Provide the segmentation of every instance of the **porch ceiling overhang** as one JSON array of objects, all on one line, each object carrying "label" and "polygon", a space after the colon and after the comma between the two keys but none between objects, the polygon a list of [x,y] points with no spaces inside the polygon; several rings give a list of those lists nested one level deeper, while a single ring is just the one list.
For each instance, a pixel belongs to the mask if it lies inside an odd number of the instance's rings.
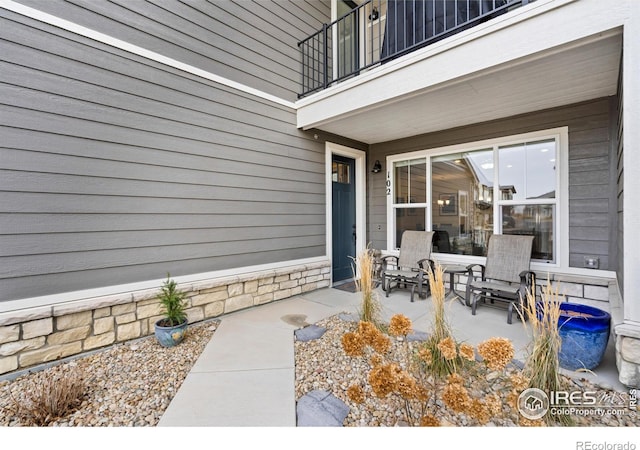
[{"label": "porch ceiling overhang", "polygon": [[[622,46],[622,26],[624,13],[620,11],[608,20],[603,19],[602,3],[583,1],[539,2],[539,6],[548,8],[535,15],[530,11],[525,18],[509,16],[499,23],[466,32],[382,66],[298,102],[298,126],[303,129],[317,129],[370,144],[389,141],[445,129],[453,128],[565,105],[616,94]],[[576,6],[580,6],[581,20],[575,21]]]}]

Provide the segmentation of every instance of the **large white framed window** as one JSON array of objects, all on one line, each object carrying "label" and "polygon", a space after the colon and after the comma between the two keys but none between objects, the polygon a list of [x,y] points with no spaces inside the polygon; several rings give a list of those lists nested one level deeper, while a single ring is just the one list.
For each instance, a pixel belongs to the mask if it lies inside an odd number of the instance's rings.
[{"label": "large white framed window", "polygon": [[441,256],[465,255],[466,259],[486,256],[488,239],[493,234],[522,234],[534,236],[532,262],[558,266],[561,262],[562,230],[566,230],[568,189],[567,184],[567,127],[391,156],[387,157],[387,201],[388,249],[399,249],[402,232],[406,230],[435,230],[433,251]]}]

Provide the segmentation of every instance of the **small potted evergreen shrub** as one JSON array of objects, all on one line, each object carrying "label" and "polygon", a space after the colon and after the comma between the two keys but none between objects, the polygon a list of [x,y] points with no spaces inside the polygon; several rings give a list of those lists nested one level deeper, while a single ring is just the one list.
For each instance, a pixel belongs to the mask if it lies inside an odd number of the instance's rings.
[{"label": "small potted evergreen shrub", "polygon": [[155,335],[160,344],[165,347],[171,347],[180,343],[184,337],[188,323],[186,312],[185,313],[186,305],[185,294],[177,289],[177,283],[167,275],[167,280],[165,280],[158,296],[164,317],[155,323]]}]

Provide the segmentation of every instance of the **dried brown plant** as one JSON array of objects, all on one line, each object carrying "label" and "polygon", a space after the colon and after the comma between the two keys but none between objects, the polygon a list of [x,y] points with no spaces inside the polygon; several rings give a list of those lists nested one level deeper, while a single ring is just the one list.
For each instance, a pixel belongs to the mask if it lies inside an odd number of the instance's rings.
[{"label": "dried brown plant", "polygon": [[405,337],[412,332],[412,324],[411,320],[407,317],[401,314],[396,314],[391,318],[389,328],[389,334],[393,336],[401,336]]},{"label": "dried brown plant", "polygon": [[533,420],[525,418],[526,417],[520,417],[519,424],[520,426],[527,427],[541,427],[545,426],[545,424],[544,420],[540,419]]},{"label": "dried brown plant", "polygon": [[462,413],[467,412],[472,400],[467,390],[463,385],[456,383],[452,384],[446,384],[442,395],[442,399],[445,405],[455,412]]},{"label": "dried brown plant", "polygon": [[440,421],[435,416],[431,415],[426,415],[420,418],[420,426],[425,427],[439,427],[440,425]]},{"label": "dried brown plant", "polygon": [[496,337],[492,337],[478,345],[478,351],[488,368],[492,370],[503,370],[509,362],[511,362],[515,353],[512,342],[506,338]]},{"label": "dried brown plant", "polygon": [[360,404],[364,402],[365,398],[365,396],[364,391],[362,387],[358,385],[351,385],[347,390],[347,394],[350,400],[357,404]]},{"label": "dried brown plant", "polygon": [[[428,277],[431,289],[431,298],[433,306],[433,321],[428,339],[424,342],[423,347],[431,352],[431,361],[424,366],[426,371],[437,378],[442,379],[451,373],[456,372],[458,367],[462,365],[462,358],[458,355],[457,344],[453,338],[451,328],[447,320],[445,308],[445,295],[444,270],[437,262],[434,267],[428,271]],[[424,362],[425,358],[421,357]]]},{"label": "dried brown plant", "polygon": [[447,383],[450,384],[457,384],[462,385],[464,384],[464,380],[460,374],[456,373],[452,373],[454,374],[450,374],[447,378]]},{"label": "dried brown plant", "polygon": [[365,321],[361,320],[358,325],[357,332],[361,337],[363,341],[366,345],[372,345],[375,340],[382,334],[373,322]]},{"label": "dried brown plant", "polygon": [[451,360],[455,359],[458,355],[456,344],[451,336],[441,340],[437,345],[437,347],[443,357],[447,360]]},{"label": "dried brown plant", "polygon": [[381,333],[378,333],[370,344],[373,349],[380,354],[386,354],[391,348],[391,342],[389,338]]},{"label": "dried brown plant", "polygon": [[432,333],[436,341],[439,342],[444,339],[451,336],[451,330],[446,318],[445,309],[445,300],[446,296],[444,276],[444,270],[440,264],[436,263],[432,271],[431,268],[427,273],[429,283],[431,291],[431,297],[434,308],[433,316],[434,316]]},{"label": "dried brown plant", "polygon": [[375,367],[381,365],[384,361],[384,360],[381,355],[375,354],[373,355],[372,355],[370,359],[370,363],[371,367]]},{"label": "dried brown plant", "polygon": [[352,332],[343,334],[341,341],[343,349],[348,356],[362,356],[364,353],[365,343],[360,334]]},{"label": "dried brown plant", "polygon": [[488,406],[481,399],[473,398],[468,407],[468,415],[478,421],[482,425],[486,424],[491,418],[491,412]]},{"label": "dried brown plant", "polygon": [[[567,390],[567,382],[560,376],[559,356],[558,356],[561,346],[561,339],[558,328],[558,322],[560,315],[560,305],[564,298],[559,293],[558,284],[554,289],[549,281],[541,289],[541,300],[537,302],[534,294],[528,292],[527,301],[523,302],[522,311],[519,311],[522,322],[530,328],[532,337],[531,345],[524,366],[523,373],[529,380],[528,387],[540,389],[547,393]],[[564,425],[571,425],[573,421],[569,415],[560,414],[556,415],[547,414],[544,419],[549,423],[554,421]]]},{"label": "dried brown plant", "polygon": [[86,378],[82,370],[74,366],[56,366],[43,373],[43,376],[31,379],[27,382],[28,387],[23,390],[25,397],[17,398],[12,395],[12,400],[16,414],[26,426],[46,426],[67,415],[80,405],[86,388]]},{"label": "dried brown plant", "polygon": [[401,370],[397,376],[395,390],[403,399],[408,400],[417,399],[419,396],[418,384],[415,378],[405,370]]},{"label": "dried brown plant", "polygon": [[391,363],[386,364],[375,367],[370,371],[368,380],[375,395],[379,398],[384,398],[393,392],[396,387],[396,382],[398,375],[401,370],[397,364]]},{"label": "dried brown plant", "polygon": [[475,361],[475,354],[473,346],[469,344],[464,343],[459,346],[459,352],[460,356],[468,361]]},{"label": "dried brown plant", "polygon": [[419,359],[425,363],[427,365],[431,365],[433,360],[433,355],[430,349],[425,347],[423,347],[419,349],[418,354]]},{"label": "dried brown plant", "polygon": [[358,254],[355,259],[356,265],[356,270],[354,277],[358,289],[361,293],[360,320],[379,325],[381,321],[380,317],[381,309],[380,301],[375,290],[375,280],[374,271],[375,267],[373,255],[371,250],[368,248]]},{"label": "dried brown plant", "polygon": [[514,389],[520,392],[524,390],[529,386],[530,380],[520,372],[511,374],[509,378],[512,385]]},{"label": "dried brown plant", "polygon": [[[363,352],[365,346],[370,346],[377,352],[381,354],[387,353],[391,347],[391,340],[383,333],[372,322],[360,321],[357,330],[348,338],[353,342],[350,342],[350,349],[354,351],[354,354],[349,354],[349,356],[361,356],[362,352],[355,353],[357,350],[356,345],[361,345]],[[344,346],[344,335],[343,337],[343,348]]]},{"label": "dried brown plant", "polygon": [[489,410],[494,416],[498,416],[501,414],[503,407],[503,403],[500,397],[496,392],[485,397],[485,402]]}]

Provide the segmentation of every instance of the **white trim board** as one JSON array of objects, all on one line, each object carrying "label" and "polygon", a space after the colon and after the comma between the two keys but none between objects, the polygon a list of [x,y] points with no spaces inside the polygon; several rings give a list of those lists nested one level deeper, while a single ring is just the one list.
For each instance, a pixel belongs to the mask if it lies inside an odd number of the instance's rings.
[{"label": "white trim board", "polygon": [[[586,269],[570,266],[569,257],[569,156],[568,126],[553,128],[513,135],[508,135],[495,138],[409,152],[393,154],[386,157],[386,166],[390,176],[390,185],[394,187],[393,170],[393,164],[398,161],[422,157],[426,158],[472,150],[512,144],[527,141],[553,138],[557,140],[559,146],[556,157],[559,161],[559,170],[557,174],[557,191],[559,195],[557,199],[557,214],[554,232],[557,237],[556,244],[557,259],[555,263],[532,262],[533,270],[596,276],[610,278],[615,274],[611,271],[596,269]],[[386,198],[387,234],[386,251],[390,252],[394,251],[395,234],[393,204],[393,193]],[[464,264],[481,261],[483,257],[478,257],[466,255],[437,254],[436,258],[441,258],[451,263]],[[431,230],[433,226],[431,213],[426,216],[426,229]],[[494,223],[499,222],[498,209],[494,207]],[[431,195],[431,184],[427,184],[428,201]]]},{"label": "white trim board", "polygon": [[333,267],[332,254],[332,219],[333,213],[332,190],[332,154],[340,155],[355,159],[356,195],[356,256],[362,252],[366,247],[365,240],[361,237],[366,236],[366,152],[330,142],[326,142],[325,146],[326,184],[326,250],[327,256],[331,262],[331,267]]},{"label": "white trim board", "polygon": [[260,98],[295,110],[296,106],[294,102],[289,101],[237,82],[190,65],[110,36],[52,15],[10,0],[0,0],[0,7],[16,13],[65,30],[90,39],[180,70]]}]

